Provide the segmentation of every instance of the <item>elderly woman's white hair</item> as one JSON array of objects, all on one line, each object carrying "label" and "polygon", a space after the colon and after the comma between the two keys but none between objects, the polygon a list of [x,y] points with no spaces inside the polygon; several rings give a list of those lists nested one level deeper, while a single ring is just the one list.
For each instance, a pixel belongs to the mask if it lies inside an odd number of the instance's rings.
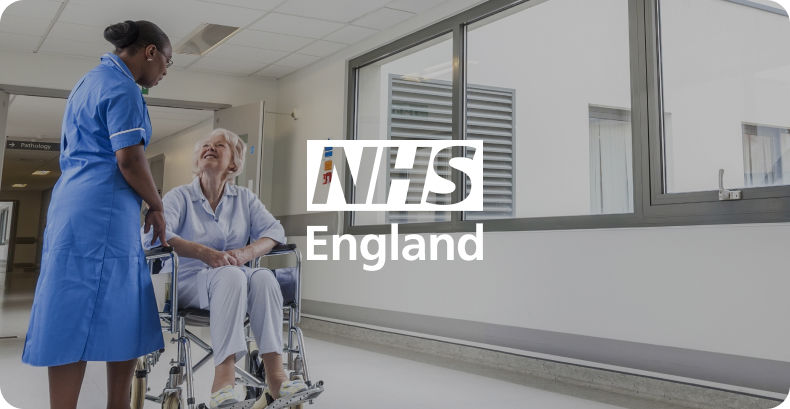
[{"label": "elderly woman's white hair", "polygon": [[217,135],[222,135],[229,145],[231,154],[231,162],[229,166],[231,170],[226,177],[226,181],[230,183],[234,183],[235,177],[240,174],[244,164],[246,148],[246,143],[235,133],[226,129],[218,128],[213,130],[210,134],[200,140],[195,144],[193,154],[193,173],[197,176],[201,176],[201,171],[198,166],[200,155],[200,151],[203,144],[208,140]]}]

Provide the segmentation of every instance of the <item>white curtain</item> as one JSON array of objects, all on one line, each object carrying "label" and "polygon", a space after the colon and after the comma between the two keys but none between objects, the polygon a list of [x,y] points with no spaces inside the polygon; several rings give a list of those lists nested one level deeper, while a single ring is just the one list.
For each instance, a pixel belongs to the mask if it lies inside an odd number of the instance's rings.
[{"label": "white curtain", "polygon": [[607,119],[600,119],[590,117],[590,148],[591,156],[590,160],[591,182],[591,213],[596,214],[610,214],[633,213],[633,183],[631,123],[627,121]]}]

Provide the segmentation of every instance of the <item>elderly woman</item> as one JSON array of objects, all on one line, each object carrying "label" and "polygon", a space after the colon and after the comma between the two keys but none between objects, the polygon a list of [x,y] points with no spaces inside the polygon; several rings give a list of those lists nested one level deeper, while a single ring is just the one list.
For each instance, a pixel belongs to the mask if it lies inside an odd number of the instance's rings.
[{"label": "elderly woman", "polygon": [[[283,336],[282,292],[274,275],[269,269],[246,267],[246,263],[269,252],[277,243],[285,243],[284,229],[250,190],[235,185],[233,180],[242,170],[246,145],[236,134],[224,129],[216,129],[204,140],[197,143],[194,150],[195,178],[192,183],[180,186],[167,193],[163,199],[165,217],[167,225],[166,239],[181,258],[178,287],[180,305],[210,310],[210,332],[214,352],[215,372],[210,403],[210,408],[227,407],[238,401],[233,396],[234,364],[246,354],[244,327],[245,314],[249,314],[251,329],[258,344],[266,374],[267,392],[274,399],[291,395],[306,389],[304,381],[288,381],[282,364]],[[254,407],[266,407],[265,395]]]}]

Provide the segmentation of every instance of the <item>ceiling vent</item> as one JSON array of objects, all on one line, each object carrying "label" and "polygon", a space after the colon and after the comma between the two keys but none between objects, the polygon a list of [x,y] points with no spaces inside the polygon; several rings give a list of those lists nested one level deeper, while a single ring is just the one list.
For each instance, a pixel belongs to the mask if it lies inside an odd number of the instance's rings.
[{"label": "ceiling vent", "polygon": [[204,55],[233,35],[240,29],[236,27],[221,25],[204,23],[199,26],[183,41],[176,47],[175,52],[179,54],[187,54],[200,56]]}]

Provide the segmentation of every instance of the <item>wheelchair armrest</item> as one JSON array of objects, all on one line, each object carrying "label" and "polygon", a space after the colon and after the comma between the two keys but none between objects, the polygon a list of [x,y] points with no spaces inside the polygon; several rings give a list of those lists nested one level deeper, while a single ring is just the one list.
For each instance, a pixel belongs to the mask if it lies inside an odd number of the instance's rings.
[{"label": "wheelchair armrest", "polygon": [[257,257],[252,260],[250,264],[253,267],[259,267],[263,259],[267,257],[279,255],[290,254],[296,254],[298,259],[299,256],[296,244],[279,244],[271,249],[269,253]]},{"label": "wheelchair armrest", "polygon": [[168,256],[174,252],[173,247],[167,246],[159,246],[145,251],[145,256],[148,260],[148,258],[159,258],[162,256]]},{"label": "wheelchair armrest", "polygon": [[271,255],[284,254],[292,251],[296,249],[296,244],[278,244],[268,253],[265,255]]}]

